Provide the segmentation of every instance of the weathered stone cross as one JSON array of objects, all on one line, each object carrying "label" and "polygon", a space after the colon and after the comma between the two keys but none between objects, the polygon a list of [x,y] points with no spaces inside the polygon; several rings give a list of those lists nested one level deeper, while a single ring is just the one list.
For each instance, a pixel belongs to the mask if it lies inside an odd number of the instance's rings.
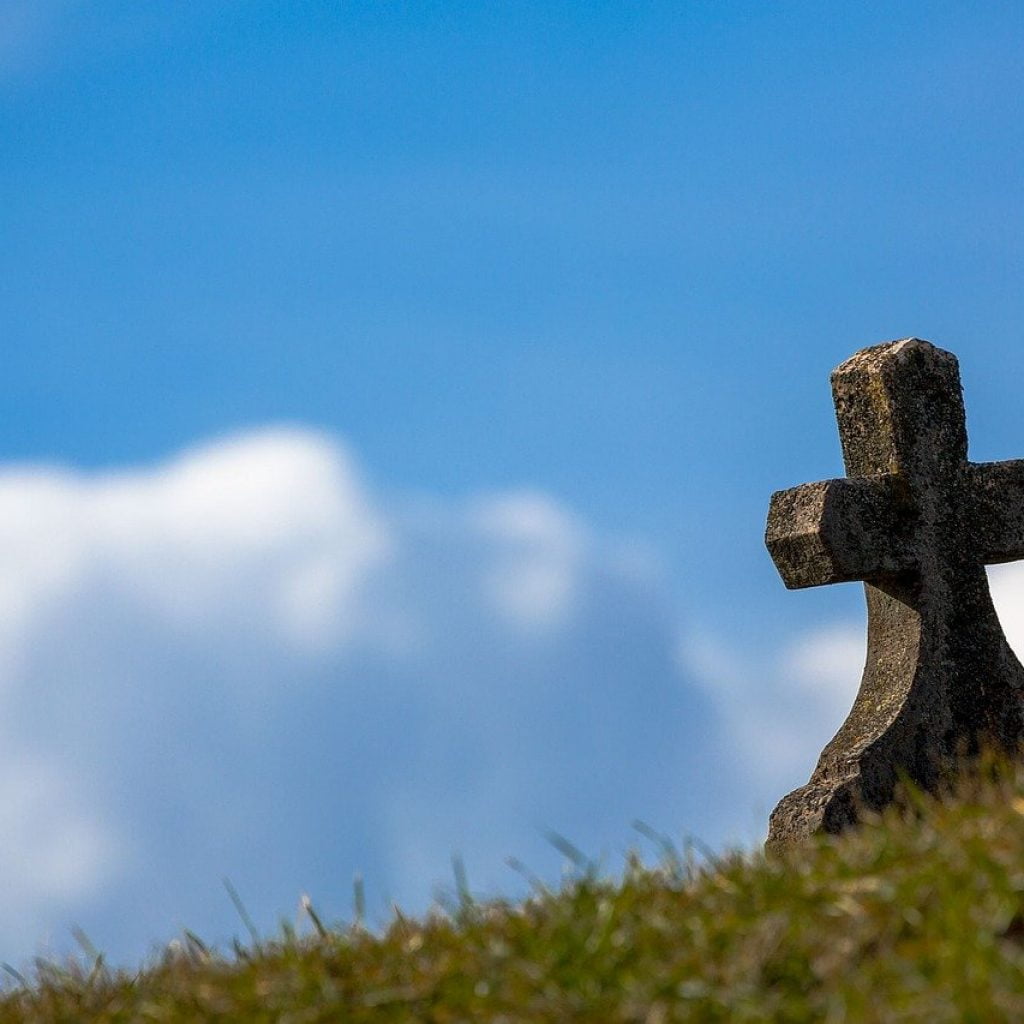
[{"label": "weathered stone cross", "polygon": [[823,751],[809,783],[785,797],[771,814],[768,847],[777,847],[816,831],[836,832],[855,821],[857,805],[879,809],[889,801],[901,772],[926,788],[934,788],[943,766],[986,745],[1016,754],[1024,741],[1024,670],[1007,643],[991,601],[984,565],[1024,558],[1024,460],[978,464],[968,463],[965,418],[956,356],[913,337],[862,350],[833,371],[832,388],[848,477],[805,485],[772,495],[765,543],[787,587],[799,588],[853,580],[865,581],[868,621],[867,657],[859,692],[847,720]]}]

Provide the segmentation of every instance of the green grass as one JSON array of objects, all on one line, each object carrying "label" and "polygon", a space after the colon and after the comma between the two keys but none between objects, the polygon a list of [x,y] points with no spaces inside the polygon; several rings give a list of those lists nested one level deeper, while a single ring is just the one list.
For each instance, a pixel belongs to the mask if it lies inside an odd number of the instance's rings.
[{"label": "green grass", "polygon": [[738,852],[698,866],[666,849],[659,865],[645,866],[632,857],[620,878],[606,878],[586,864],[555,891],[537,888],[525,902],[475,902],[460,875],[453,905],[416,921],[399,915],[376,934],[358,924],[328,929],[311,909],[312,936],[283,935],[223,954],[208,949],[193,935],[136,974],[108,971],[97,956],[63,965],[39,964],[33,977],[0,996],[0,1021],[491,1022],[564,1022],[867,1021],[990,1022],[1024,1020],[1024,771],[1005,771],[998,778],[972,779],[955,798],[938,801],[910,794],[901,807],[840,838],[817,840],[776,859]]}]

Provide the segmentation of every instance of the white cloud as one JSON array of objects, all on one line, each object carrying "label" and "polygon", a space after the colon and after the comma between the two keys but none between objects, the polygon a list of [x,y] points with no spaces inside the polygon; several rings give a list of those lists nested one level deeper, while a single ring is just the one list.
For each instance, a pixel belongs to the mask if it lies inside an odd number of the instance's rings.
[{"label": "white cloud", "polygon": [[[344,451],[309,433],[283,430],[257,434],[200,449],[156,469],[89,477],[47,467],[19,467],[0,474],[0,863],[6,939],[30,935],[44,914],[62,902],[74,906],[111,880],[127,861],[124,826],[94,769],[110,751],[103,771],[116,773],[130,743],[125,731],[139,724],[139,694],[173,716],[196,697],[195,679],[168,679],[164,659],[169,650],[207,658],[224,692],[233,692],[235,715],[260,706],[258,689],[288,686],[296,676],[274,673],[290,659],[297,665],[346,647],[361,626],[357,592],[366,575],[389,557],[387,530],[365,507],[361,486]],[[159,714],[143,714],[144,741],[161,743]],[[185,753],[189,742],[169,744]],[[252,670],[266,661],[270,672]]]},{"label": "white cloud", "polygon": [[351,461],[342,449],[306,432],[279,430],[234,439],[187,454],[170,465],[147,474],[130,474],[93,482],[85,502],[91,532],[88,543],[110,567],[119,585],[129,589],[132,598],[182,628],[198,629],[231,615],[235,627],[271,635],[300,651],[311,653],[348,641],[357,627],[357,592],[360,582],[388,553],[387,529],[367,508]]},{"label": "white cloud", "polygon": [[281,430],[252,435],[197,450],[155,470],[86,477],[44,468],[13,470],[0,477],[0,658],[8,681],[16,680],[28,649],[38,649],[58,618],[100,596],[112,611],[125,607],[169,633],[194,637],[215,632],[257,650],[275,646],[310,655],[347,644],[360,627],[357,591],[368,573],[389,556],[387,527],[366,508],[351,462],[341,449],[305,432]]},{"label": "white cloud", "polygon": [[[18,757],[7,753],[4,775],[0,779],[0,833],[4,838],[0,850],[0,876],[3,880],[5,909],[10,910],[12,902],[28,904],[37,897],[47,900],[72,898],[91,889],[110,875],[125,852],[123,845],[84,809],[70,771],[59,771],[54,764],[40,762],[28,756]],[[32,850],[32,857],[24,857],[25,850]]]},{"label": "white cloud", "polygon": [[532,492],[480,499],[470,510],[469,523],[482,535],[494,543],[497,555],[486,568],[483,584],[485,598],[512,621],[528,628],[556,627],[571,613],[580,566],[585,553],[586,536],[582,526],[546,496]]},{"label": "white cloud", "polygon": [[53,936],[46,934],[53,917],[63,906],[78,902],[115,878],[129,859],[130,847],[124,836],[90,804],[88,793],[78,784],[71,767],[16,751],[9,735],[4,737],[4,753],[0,761],[0,901],[4,907],[3,930],[6,937],[30,937],[39,946]]},{"label": "white cloud", "polygon": [[757,654],[726,643],[707,630],[691,633],[679,647],[680,664],[713,701],[732,738],[730,748],[760,792],[781,794],[805,781],[821,748],[839,727],[851,707],[859,684],[864,663],[865,637],[863,624],[840,623],[806,632],[775,650]]},{"label": "white cloud", "polygon": [[[635,816],[668,825],[679,816],[693,821],[707,795],[685,781],[701,770],[715,731],[705,701],[682,684],[672,656],[676,622],[651,554],[597,537],[552,498],[532,490],[473,495],[463,501],[376,497],[364,483],[344,445],[312,431],[276,428],[201,446],[155,467],[89,475],[52,467],[11,467],[0,473],[0,724],[19,744],[0,743],[0,772],[20,793],[0,807],[1,869],[28,895],[19,925],[0,924],[0,959],[32,953],[34,935],[67,933],[77,921],[110,953],[136,956],[179,923],[215,934],[232,912],[202,889],[228,873],[264,921],[305,887],[323,904],[326,888],[344,889],[344,864],[360,868],[402,901],[423,901],[455,850],[463,851],[478,879],[502,873],[506,855],[527,856],[540,869],[548,851],[543,829],[565,831],[586,848],[624,834]],[[650,787],[651,771],[662,773],[665,784]]]},{"label": "white cloud", "polygon": [[805,696],[815,697],[830,716],[837,707],[849,707],[864,667],[866,646],[866,633],[863,625],[843,623],[817,629],[799,638],[784,654],[781,674],[801,690]]},{"label": "white cloud", "polygon": [[1024,660],[1024,563],[1009,563],[990,567],[988,572],[993,601],[1009,643],[1020,659]]}]

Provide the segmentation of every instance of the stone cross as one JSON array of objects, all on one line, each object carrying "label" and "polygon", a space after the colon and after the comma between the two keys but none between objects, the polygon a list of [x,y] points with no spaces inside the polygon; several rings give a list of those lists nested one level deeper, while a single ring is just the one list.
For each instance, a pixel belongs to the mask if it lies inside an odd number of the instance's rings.
[{"label": "stone cross", "polygon": [[772,495],[765,542],[788,589],[859,580],[865,583],[868,622],[867,657],[860,688],[847,720],[824,749],[808,784],[784,797],[770,817],[768,849],[818,831],[837,832],[856,821],[858,806],[879,809],[889,802],[900,774],[931,790],[955,759],[989,747],[1015,755],[1024,741],[1024,669],[1008,645],[991,600],[984,565],[1024,558],[1024,460],[976,464],[968,462],[964,408],[956,356],[914,337],[862,350],[838,367],[830,378],[848,477],[809,484]]}]

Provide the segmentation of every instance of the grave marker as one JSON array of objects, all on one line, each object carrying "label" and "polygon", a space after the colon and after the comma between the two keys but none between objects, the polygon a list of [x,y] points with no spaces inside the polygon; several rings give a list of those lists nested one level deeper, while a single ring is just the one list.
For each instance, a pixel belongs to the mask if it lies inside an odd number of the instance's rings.
[{"label": "grave marker", "polygon": [[769,849],[818,831],[837,832],[855,821],[857,804],[880,810],[891,798],[900,773],[931,790],[944,764],[989,745],[1014,755],[1024,742],[1024,669],[1008,645],[992,604],[984,565],[1024,558],[1024,460],[977,464],[968,462],[965,417],[956,356],[914,337],[864,349],[839,366],[830,378],[848,477],[804,485],[772,495],[765,542],[788,589],[864,580],[868,615],[867,657],[860,688],[847,720],[823,751],[809,783],[783,798],[770,816]]}]

